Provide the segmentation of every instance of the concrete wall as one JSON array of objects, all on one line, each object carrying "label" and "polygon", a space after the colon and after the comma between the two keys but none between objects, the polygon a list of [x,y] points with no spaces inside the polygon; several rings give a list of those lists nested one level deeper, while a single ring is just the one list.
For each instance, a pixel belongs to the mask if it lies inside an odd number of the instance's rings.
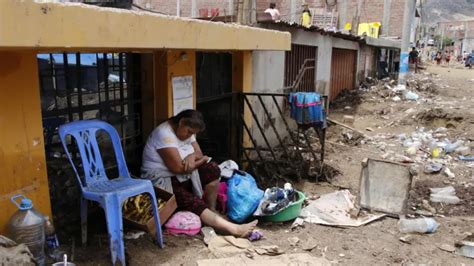
[{"label": "concrete wall", "polygon": [[0,49],[13,47],[30,48],[55,51],[60,50],[98,49],[117,50],[188,49],[213,50],[290,50],[290,37],[287,33],[267,31],[261,29],[231,24],[216,23],[192,19],[179,18],[144,12],[106,8],[101,8],[89,5],[52,3],[42,4],[31,1],[1,0],[0,5]]},{"label": "concrete wall", "polygon": [[[314,32],[306,31],[299,29],[281,27],[277,25],[261,25],[270,29],[290,31],[292,38],[292,43],[317,47],[316,64],[316,73],[315,82],[317,91],[325,95],[329,95],[331,74],[331,61],[333,48],[359,50],[360,46],[358,42],[350,41]],[[253,83],[253,92],[265,92],[278,93],[283,92],[285,69],[285,52],[265,52],[255,51],[253,58],[253,66],[254,70]],[[271,145],[276,146],[279,144],[278,140],[273,130],[270,125],[269,120],[257,99],[253,102],[259,120],[264,128],[266,136]],[[279,134],[283,137],[288,136],[286,128],[271,98],[264,101],[270,112]],[[365,48],[366,54],[358,59],[357,73],[361,73],[370,72],[370,69],[365,69],[367,57],[371,56],[371,49]],[[265,145],[264,140],[254,122],[251,131],[259,145]],[[286,118],[292,129],[296,129],[296,125],[289,117],[289,113],[286,111]],[[284,106],[284,99],[278,98],[281,106]],[[363,76],[363,73],[357,79],[357,84]]]},{"label": "concrete wall", "polygon": [[51,216],[51,210],[46,165],[40,102],[40,94],[36,54],[34,51],[6,52],[0,52],[0,99],[0,145],[0,234],[6,234],[6,225],[12,214],[19,209],[9,200],[13,195],[23,194],[32,200],[35,208],[44,215]]},{"label": "concrete wall", "polygon": [[[281,51],[275,51],[269,52],[261,51],[253,52],[253,69],[255,69],[255,73],[253,76],[252,92],[271,93],[283,93],[285,64],[285,52]],[[257,118],[263,128],[268,141],[273,146],[279,145],[279,142],[274,130],[271,126],[270,121],[274,123],[278,133],[281,137],[285,137],[288,133],[283,121],[280,116],[278,110],[271,97],[265,96],[262,97],[264,103],[270,115],[270,119],[265,113],[262,105],[256,96],[248,96],[256,113]],[[259,146],[260,145],[265,145],[265,141],[254,120],[251,129],[252,134]],[[284,103],[285,101],[283,97],[276,97],[276,99],[282,109],[284,109]]]}]

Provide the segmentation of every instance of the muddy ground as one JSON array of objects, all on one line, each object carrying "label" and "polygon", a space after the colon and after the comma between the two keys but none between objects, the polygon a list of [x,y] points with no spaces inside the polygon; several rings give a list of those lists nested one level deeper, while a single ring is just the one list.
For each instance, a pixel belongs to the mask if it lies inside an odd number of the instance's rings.
[{"label": "muddy ground", "polygon": [[[466,162],[461,162],[453,156],[444,163],[455,174],[455,178],[449,178],[442,173],[436,174],[425,174],[422,169],[428,160],[421,155],[422,159],[417,162],[419,175],[414,178],[408,206],[410,215],[415,215],[420,210],[426,211],[422,205],[422,200],[429,200],[429,188],[453,185],[462,201],[459,205],[431,204],[434,209],[435,218],[441,225],[434,234],[415,235],[410,244],[401,242],[396,219],[388,217],[362,227],[346,229],[309,224],[290,230],[291,223],[277,224],[262,224],[258,227],[266,237],[254,245],[277,245],[287,253],[297,253],[308,252],[314,256],[327,258],[331,262],[346,265],[418,264],[437,265],[473,265],[474,261],[440,249],[443,244],[452,244],[474,230],[474,179],[473,168]],[[319,195],[347,187],[353,194],[358,195],[361,161],[364,157],[398,160],[398,155],[404,155],[404,150],[396,136],[403,133],[409,135],[418,128],[435,129],[442,126],[448,128],[447,134],[449,139],[461,138],[467,141],[474,141],[474,70],[429,66],[428,71],[433,75],[427,75],[437,87],[436,92],[426,91],[418,92],[422,98],[418,102],[406,101],[394,102],[391,97],[374,91],[358,92],[335,102],[330,114],[330,118],[342,122],[344,115],[354,115],[355,121],[351,126],[364,133],[368,138],[360,138],[356,141],[347,140],[342,134],[352,131],[333,124],[328,129],[326,163],[340,171],[341,175],[327,182],[318,182],[304,181],[297,185],[308,196]],[[160,249],[154,245],[148,236],[125,242],[129,265],[195,265],[195,260],[213,258],[200,237],[173,236],[165,235],[165,249]],[[91,233],[89,247],[83,248],[78,245],[74,248],[74,261],[80,265],[110,265],[110,258],[107,238],[103,227]],[[311,251],[304,251],[301,244],[308,241],[317,246]],[[288,239],[297,236],[301,241],[293,247]]]}]

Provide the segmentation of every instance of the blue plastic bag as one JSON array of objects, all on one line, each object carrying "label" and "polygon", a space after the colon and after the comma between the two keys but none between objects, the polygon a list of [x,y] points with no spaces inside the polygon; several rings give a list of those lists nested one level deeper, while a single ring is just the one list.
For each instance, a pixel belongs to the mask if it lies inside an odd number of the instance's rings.
[{"label": "blue plastic bag", "polygon": [[253,177],[247,173],[243,172],[246,175],[242,175],[236,172],[228,182],[227,198],[227,208],[228,212],[227,214],[230,219],[236,222],[241,223],[245,221],[248,217],[252,215],[257,208],[261,199],[263,198],[264,192],[258,188],[256,183]]}]

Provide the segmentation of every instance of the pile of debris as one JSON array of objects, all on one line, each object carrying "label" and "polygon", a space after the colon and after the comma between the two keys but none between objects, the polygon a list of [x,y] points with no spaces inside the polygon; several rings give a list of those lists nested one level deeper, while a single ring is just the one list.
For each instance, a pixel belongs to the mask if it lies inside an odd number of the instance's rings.
[{"label": "pile of debris", "polygon": [[437,80],[431,74],[425,73],[427,74],[414,74],[409,76],[406,82],[407,86],[399,84],[394,80],[389,78],[386,78],[379,80],[368,77],[362,82],[359,88],[360,91],[367,92],[371,94],[375,94],[383,98],[391,98],[395,103],[403,100],[412,101],[417,101],[421,99],[420,95],[414,91],[432,94],[437,92],[439,88],[436,82]]}]

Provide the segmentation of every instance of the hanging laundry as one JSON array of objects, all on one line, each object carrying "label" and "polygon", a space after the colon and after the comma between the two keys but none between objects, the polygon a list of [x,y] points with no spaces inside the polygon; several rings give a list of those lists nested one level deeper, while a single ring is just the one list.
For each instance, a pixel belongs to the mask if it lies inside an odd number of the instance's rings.
[{"label": "hanging laundry", "polygon": [[323,128],[327,127],[326,126],[326,116],[324,110],[323,105],[320,94],[313,92],[298,92],[294,93],[290,93],[289,98],[289,102],[291,110],[290,116],[300,125],[318,125]]}]

